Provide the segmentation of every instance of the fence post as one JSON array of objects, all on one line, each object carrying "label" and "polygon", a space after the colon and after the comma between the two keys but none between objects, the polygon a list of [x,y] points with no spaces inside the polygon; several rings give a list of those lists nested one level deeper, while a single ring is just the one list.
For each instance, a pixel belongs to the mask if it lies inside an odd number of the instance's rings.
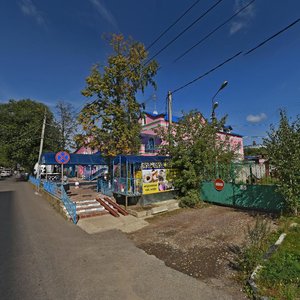
[{"label": "fence post", "polygon": [[250,169],[250,183],[252,186],[253,182],[253,176],[252,169],[252,165],[251,164],[249,165]]},{"label": "fence post", "polygon": [[235,164],[231,163],[230,166],[230,176],[232,181],[231,186],[232,184],[232,193],[233,201],[232,205],[236,205],[236,198],[235,189],[236,187],[235,176],[236,178],[235,173]]}]

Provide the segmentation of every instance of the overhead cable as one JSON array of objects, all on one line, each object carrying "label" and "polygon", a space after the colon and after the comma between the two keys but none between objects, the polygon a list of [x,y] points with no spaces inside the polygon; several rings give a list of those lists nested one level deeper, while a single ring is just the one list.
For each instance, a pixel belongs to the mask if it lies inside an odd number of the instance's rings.
[{"label": "overhead cable", "polygon": [[245,55],[247,55],[259,48],[274,38],[290,28],[297,24],[300,20],[300,18],[297,19],[297,20],[293,22],[289,25],[283,29],[279,31],[259,44],[244,54]]},{"label": "overhead cable", "polygon": [[152,42],[151,43],[146,49],[147,50],[148,50],[163,37],[166,33],[182,19],[190,10],[200,2],[200,0],[198,0],[192,4],[182,15],[178,18],[166,29]]},{"label": "overhead cable", "polygon": [[193,49],[203,42],[209,37],[215,33],[218,30],[228,23],[234,18],[238,15],[243,11],[249,7],[256,0],[252,0],[246,5],[237,11],[229,18],[209,33],[198,42],[191,47],[173,61],[174,63],[178,61],[191,51]]},{"label": "overhead cable", "polygon": [[226,64],[239,56],[242,52],[241,50],[240,52],[239,52],[231,57],[227,59],[226,60],[215,67],[211,69],[205,73],[197,77],[191,81],[176,89],[172,91],[172,95],[173,94],[186,87],[201,79]]},{"label": "overhead cable", "polygon": [[224,0],[219,0],[207,10],[182,31],[174,38],[170,41],[161,49],[157,52],[149,59],[146,61],[144,65],[148,64],[148,63],[162,52],[166,49],[173,43],[188,30],[197,23],[203,18],[219,4]]}]

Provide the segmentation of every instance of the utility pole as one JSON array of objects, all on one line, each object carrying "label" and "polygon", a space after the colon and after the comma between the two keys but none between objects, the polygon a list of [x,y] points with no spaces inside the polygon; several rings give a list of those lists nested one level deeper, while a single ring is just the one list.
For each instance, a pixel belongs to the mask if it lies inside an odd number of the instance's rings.
[{"label": "utility pole", "polygon": [[37,179],[41,178],[40,177],[40,169],[41,157],[43,148],[44,138],[45,131],[46,119],[46,108],[45,110],[43,124],[42,129],[40,145],[38,160],[38,166],[37,175]]},{"label": "utility pole", "polygon": [[168,112],[169,126],[172,125],[172,95],[171,91],[168,91],[167,101],[168,105]]}]

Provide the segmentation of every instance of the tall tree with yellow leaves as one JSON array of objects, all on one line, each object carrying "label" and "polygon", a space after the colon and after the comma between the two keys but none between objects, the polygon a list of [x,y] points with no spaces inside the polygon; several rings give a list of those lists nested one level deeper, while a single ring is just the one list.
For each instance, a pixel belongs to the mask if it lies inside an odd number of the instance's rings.
[{"label": "tall tree with yellow leaves", "polygon": [[156,74],[158,69],[158,65],[156,61],[145,64],[148,54],[143,44],[139,42],[134,41],[130,38],[126,40],[123,35],[118,35],[114,34],[111,38],[110,43],[114,53],[108,57],[107,65],[101,68],[97,65],[93,66],[91,73],[86,79],[86,86],[82,93],[86,97],[91,99],[92,101],[84,107],[79,116],[79,120],[85,134],[77,136],[77,142],[99,150],[105,156],[114,156],[120,154],[134,154],[138,153],[140,145],[140,136],[141,126],[138,121],[141,114],[141,107],[136,98],[137,92],[144,92],[145,87],[150,85],[156,88],[156,84],[153,78]]}]

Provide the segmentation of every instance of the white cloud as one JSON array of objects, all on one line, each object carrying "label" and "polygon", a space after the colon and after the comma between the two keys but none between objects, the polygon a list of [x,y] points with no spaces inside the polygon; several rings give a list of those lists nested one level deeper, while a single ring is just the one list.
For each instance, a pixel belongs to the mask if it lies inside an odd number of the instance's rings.
[{"label": "white cloud", "polygon": [[258,123],[266,119],[267,117],[268,116],[264,113],[259,113],[261,114],[253,115],[251,114],[246,117],[248,118],[246,118],[248,122],[254,123]]},{"label": "white cloud", "polygon": [[[244,28],[248,27],[251,20],[255,15],[254,5],[252,4],[251,4],[237,16],[237,21],[233,21],[231,24],[230,29],[230,35],[232,35]],[[251,0],[235,0],[234,9],[234,11],[237,11],[241,9],[247,5],[250,1]]]},{"label": "white cloud", "polygon": [[42,14],[33,3],[31,0],[22,0],[19,4],[20,8],[22,12],[25,16],[33,17],[39,25],[45,25],[45,21]]},{"label": "white cloud", "polygon": [[230,33],[231,35],[237,32],[244,27],[244,23],[242,22],[232,22],[231,25],[230,29]]},{"label": "white cloud", "polygon": [[108,10],[102,1],[103,0],[89,0],[94,6],[99,14],[104,19],[116,29],[118,29],[118,25],[116,20],[112,13]]}]

